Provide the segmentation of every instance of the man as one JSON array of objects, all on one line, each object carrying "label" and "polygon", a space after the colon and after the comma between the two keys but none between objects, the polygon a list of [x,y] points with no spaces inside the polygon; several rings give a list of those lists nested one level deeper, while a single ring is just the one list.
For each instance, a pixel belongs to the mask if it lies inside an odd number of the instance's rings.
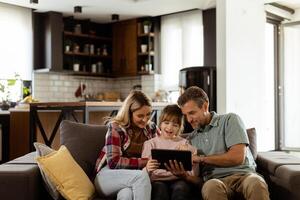
[{"label": "man", "polygon": [[[262,200],[269,199],[269,194],[267,185],[262,177],[255,173],[256,164],[248,147],[249,143],[245,128],[241,118],[237,115],[232,113],[223,115],[220,115],[214,112],[209,112],[209,100],[207,95],[201,88],[193,86],[187,89],[178,99],[178,104],[188,121],[192,126],[194,130],[188,138],[192,145],[198,149],[198,154],[193,156],[193,161],[199,163],[202,169],[201,172],[205,182],[202,188],[202,196],[204,200],[218,200],[229,199],[237,194],[243,196],[248,200]],[[170,162],[169,170],[176,175],[181,176],[188,176],[183,172],[183,168],[177,163]]]}]

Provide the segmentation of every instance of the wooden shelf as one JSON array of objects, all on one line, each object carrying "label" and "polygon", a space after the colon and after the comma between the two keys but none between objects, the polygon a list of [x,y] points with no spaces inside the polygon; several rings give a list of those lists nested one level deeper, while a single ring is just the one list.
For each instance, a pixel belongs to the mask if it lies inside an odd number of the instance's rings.
[{"label": "wooden shelf", "polygon": [[97,58],[110,59],[113,57],[109,55],[108,56],[100,55],[86,53],[80,52],[64,52],[65,55],[74,56],[85,56]]},{"label": "wooden shelf", "polygon": [[153,32],[149,33],[140,33],[139,32],[138,37],[154,37],[155,36]]},{"label": "wooden shelf", "polygon": [[112,38],[106,37],[102,37],[94,35],[88,34],[78,34],[73,32],[65,31],[64,30],[64,35],[66,36],[70,36],[79,37],[93,39],[107,41],[112,41]]},{"label": "wooden shelf", "polygon": [[152,72],[146,71],[138,71],[138,74],[141,75],[149,75],[154,74],[153,70]]},{"label": "wooden shelf", "polygon": [[144,53],[140,52],[139,51],[138,56],[150,56],[148,55],[153,56],[155,55],[154,51],[149,51],[151,52],[146,52]]},{"label": "wooden shelf", "polygon": [[65,55],[78,56],[90,56],[90,54],[89,53],[77,52],[64,52]]}]

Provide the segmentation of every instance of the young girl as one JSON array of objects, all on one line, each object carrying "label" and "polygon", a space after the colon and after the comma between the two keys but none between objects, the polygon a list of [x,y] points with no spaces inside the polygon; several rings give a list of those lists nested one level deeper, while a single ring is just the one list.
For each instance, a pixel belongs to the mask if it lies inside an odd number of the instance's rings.
[{"label": "young girl", "polygon": [[[151,149],[178,149],[183,146],[194,153],[198,152],[196,148],[188,144],[187,140],[179,136],[183,129],[183,115],[180,108],[175,104],[173,105],[169,105],[164,108],[160,116],[159,121],[159,127],[161,130],[161,135],[151,139],[145,142],[143,148],[142,157],[151,159]],[[190,199],[189,195],[190,195],[191,186],[190,183],[194,183],[197,184],[200,180],[195,172],[199,171],[197,165],[193,165],[193,170],[189,172],[175,176],[171,172],[164,169],[158,169],[156,164],[156,169],[149,173],[152,184],[152,199],[168,200],[171,199]]]}]

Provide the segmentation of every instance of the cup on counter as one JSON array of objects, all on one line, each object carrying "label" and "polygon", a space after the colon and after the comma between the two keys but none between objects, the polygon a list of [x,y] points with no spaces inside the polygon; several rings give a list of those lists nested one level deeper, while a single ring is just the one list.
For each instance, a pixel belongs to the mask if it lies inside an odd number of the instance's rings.
[{"label": "cup on counter", "polygon": [[79,71],[80,64],[78,63],[74,63],[73,66],[73,71]]}]

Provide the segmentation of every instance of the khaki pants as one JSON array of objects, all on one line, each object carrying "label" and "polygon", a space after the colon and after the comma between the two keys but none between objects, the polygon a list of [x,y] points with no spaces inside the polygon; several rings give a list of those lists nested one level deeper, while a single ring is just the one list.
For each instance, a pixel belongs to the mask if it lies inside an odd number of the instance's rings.
[{"label": "khaki pants", "polygon": [[268,187],[266,183],[262,177],[257,174],[253,173],[246,174],[236,174],[222,178],[218,179],[211,179],[205,182],[202,188],[202,196],[204,200],[225,200],[229,199],[238,193],[238,195],[242,195],[246,200],[269,200],[269,196]]}]

